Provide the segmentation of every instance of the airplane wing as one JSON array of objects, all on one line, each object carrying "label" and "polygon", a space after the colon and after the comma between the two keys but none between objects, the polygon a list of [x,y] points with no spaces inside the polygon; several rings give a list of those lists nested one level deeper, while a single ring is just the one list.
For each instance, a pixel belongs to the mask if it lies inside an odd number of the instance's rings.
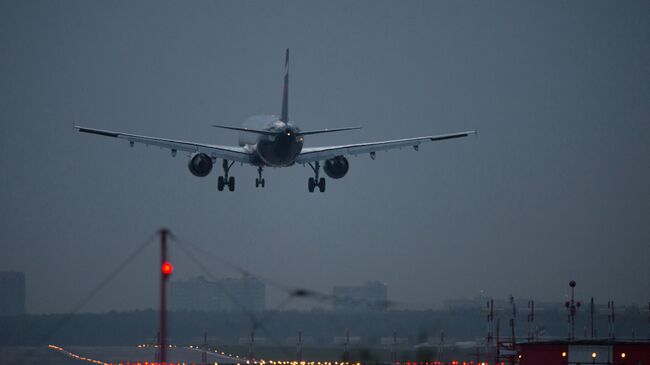
[{"label": "airplane wing", "polygon": [[197,152],[204,153],[213,158],[220,158],[245,163],[250,163],[254,152],[250,151],[242,147],[213,145],[191,142],[132,134],[84,127],[80,126],[74,126],[74,128],[81,132],[122,139],[128,140],[131,146],[135,143],[140,143],[170,149],[174,155],[176,151]]},{"label": "airplane wing", "polygon": [[433,136],[427,136],[403,139],[375,142],[322,147],[304,148],[296,160],[297,163],[302,164],[330,159],[337,156],[352,155],[356,155],[368,153],[374,158],[374,154],[379,151],[383,151],[405,147],[412,147],[417,150],[421,143],[435,141],[464,137],[477,133],[475,131],[462,132]]}]

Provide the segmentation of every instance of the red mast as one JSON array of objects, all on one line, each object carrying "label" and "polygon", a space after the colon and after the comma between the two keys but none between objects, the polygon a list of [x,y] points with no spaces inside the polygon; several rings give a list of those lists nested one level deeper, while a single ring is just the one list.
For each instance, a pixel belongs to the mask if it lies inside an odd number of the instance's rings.
[{"label": "red mast", "polygon": [[167,260],[167,238],[169,231],[164,228],[160,230],[161,259],[160,294],[160,316],[159,321],[160,321],[159,352],[159,360],[161,364],[166,364],[166,284],[167,280],[173,271],[173,266]]}]

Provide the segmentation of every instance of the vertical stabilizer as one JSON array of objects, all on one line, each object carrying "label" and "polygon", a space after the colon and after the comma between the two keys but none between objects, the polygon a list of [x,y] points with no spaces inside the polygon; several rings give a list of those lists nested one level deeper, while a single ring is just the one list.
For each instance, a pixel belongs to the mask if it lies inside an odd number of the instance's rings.
[{"label": "vertical stabilizer", "polygon": [[288,123],[288,93],[289,71],[289,50],[287,47],[285,58],[285,69],[284,82],[283,91],[282,106],[281,119],[284,123]]}]

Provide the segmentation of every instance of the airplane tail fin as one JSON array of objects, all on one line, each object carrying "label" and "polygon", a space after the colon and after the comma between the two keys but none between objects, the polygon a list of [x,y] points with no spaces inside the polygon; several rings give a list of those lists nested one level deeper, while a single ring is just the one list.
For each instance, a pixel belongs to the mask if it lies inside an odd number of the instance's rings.
[{"label": "airplane tail fin", "polygon": [[287,47],[285,57],[285,71],[284,80],[283,93],[282,104],[281,119],[279,119],[285,123],[288,123],[288,93],[289,71],[289,49]]}]

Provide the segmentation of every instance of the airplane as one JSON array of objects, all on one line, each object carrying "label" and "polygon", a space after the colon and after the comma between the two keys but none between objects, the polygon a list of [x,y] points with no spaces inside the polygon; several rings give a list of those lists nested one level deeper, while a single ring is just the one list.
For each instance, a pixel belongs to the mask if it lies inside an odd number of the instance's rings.
[{"label": "airplane", "polygon": [[193,176],[204,177],[210,173],[218,158],[222,158],[223,175],[218,177],[217,189],[222,192],[227,185],[229,191],[235,191],[235,177],[228,175],[235,161],[257,167],[258,175],[255,183],[256,187],[265,187],[265,182],[262,174],[264,167],[287,167],[296,164],[309,165],[315,176],[308,179],[308,191],[314,193],[316,186],[321,193],[325,191],[325,178],[319,176],[322,161],[325,174],[333,179],[339,179],[345,176],[350,168],[347,156],[354,156],[368,153],[374,161],[377,152],[406,147],[411,147],[417,152],[421,143],[466,137],[477,132],[475,130],[445,134],[383,141],[318,147],[303,147],[305,137],[318,134],[355,130],[362,127],[349,127],[303,131],[294,122],[289,120],[288,107],[289,63],[289,48],[285,54],[285,65],[281,112],[281,116],[254,116],[246,120],[242,127],[219,125],[212,125],[218,128],[240,132],[238,146],[225,146],[132,134],[92,128],[75,125],[74,128],[81,132],[127,140],[132,148],[137,143],[169,149],[173,158],[179,150],[189,153],[188,167]]}]

